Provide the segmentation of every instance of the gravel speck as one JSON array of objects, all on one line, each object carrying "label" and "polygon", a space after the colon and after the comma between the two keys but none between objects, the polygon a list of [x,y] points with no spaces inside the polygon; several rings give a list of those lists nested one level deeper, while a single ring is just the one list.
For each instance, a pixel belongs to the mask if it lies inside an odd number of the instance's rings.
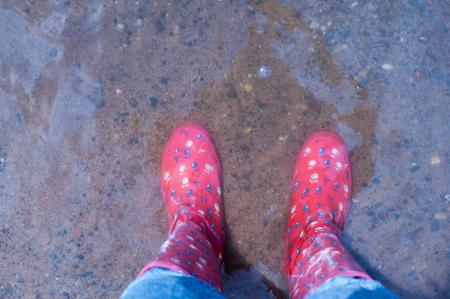
[{"label": "gravel speck", "polygon": [[260,78],[267,78],[271,76],[272,72],[271,68],[267,66],[262,66],[258,68],[257,75]]}]

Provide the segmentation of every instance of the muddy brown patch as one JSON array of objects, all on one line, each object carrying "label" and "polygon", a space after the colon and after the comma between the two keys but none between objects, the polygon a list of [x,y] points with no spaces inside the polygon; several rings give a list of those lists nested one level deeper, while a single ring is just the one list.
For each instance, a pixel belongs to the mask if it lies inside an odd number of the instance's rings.
[{"label": "muddy brown patch", "polygon": [[[227,226],[226,270],[230,271],[237,268],[247,268],[252,265],[265,264],[272,272],[283,272],[282,264],[284,251],[284,232],[289,199],[288,191],[291,173],[297,151],[308,135],[317,130],[335,130],[337,125],[332,115],[337,112],[335,106],[316,99],[314,95],[300,85],[281,61],[274,57],[269,41],[278,37],[277,29],[270,25],[265,34],[258,34],[252,29],[247,46],[236,58],[229,74],[224,82],[207,86],[201,93],[190,114],[184,117],[174,119],[168,109],[160,113],[147,142],[145,160],[158,173],[163,148],[170,132],[183,122],[196,122],[205,125],[215,140],[221,159],[223,171],[224,197]],[[351,157],[354,169],[356,192],[360,191],[362,187],[373,176],[373,166],[370,151],[377,116],[373,109],[357,108],[351,113],[343,117],[342,121],[363,136],[363,144],[356,148]],[[281,19],[291,28],[298,27],[304,30],[305,26],[291,7],[276,8],[271,0],[254,6],[261,12],[265,12],[269,19]],[[338,85],[342,77],[320,41],[314,45],[319,49],[317,58],[320,62],[328,81]],[[260,78],[256,75],[258,67],[264,65],[270,66],[273,74],[268,78]],[[283,292],[277,292],[279,298]]]}]

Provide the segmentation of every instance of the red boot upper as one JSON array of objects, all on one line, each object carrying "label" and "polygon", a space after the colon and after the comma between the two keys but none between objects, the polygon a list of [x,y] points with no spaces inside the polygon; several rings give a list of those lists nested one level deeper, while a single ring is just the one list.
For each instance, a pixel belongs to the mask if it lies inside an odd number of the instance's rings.
[{"label": "red boot upper", "polygon": [[330,132],[317,132],[310,136],[305,142],[298,155],[291,184],[290,209],[288,218],[287,239],[287,256],[286,265],[290,276],[293,269],[298,251],[302,249],[302,244],[308,228],[320,223],[332,223],[342,230],[350,208],[351,188],[352,182],[350,165],[343,140],[337,135]]},{"label": "red boot upper", "polygon": [[186,124],[176,129],[167,142],[162,160],[161,175],[161,182],[163,194],[166,204],[169,220],[169,234],[173,229],[177,220],[187,219],[200,219],[204,222],[198,225],[205,226],[210,236],[210,240],[221,262],[224,240],[224,226],[223,211],[221,199],[221,170],[217,153],[210,137],[203,127],[193,124]]}]

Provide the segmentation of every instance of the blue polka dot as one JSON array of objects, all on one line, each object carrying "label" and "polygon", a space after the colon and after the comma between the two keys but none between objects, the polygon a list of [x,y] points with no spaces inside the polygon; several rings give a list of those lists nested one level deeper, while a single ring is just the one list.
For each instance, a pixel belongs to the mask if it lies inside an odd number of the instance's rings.
[{"label": "blue polka dot", "polygon": [[192,164],[192,168],[196,169],[198,167],[198,163],[196,162],[192,162],[191,166]]}]

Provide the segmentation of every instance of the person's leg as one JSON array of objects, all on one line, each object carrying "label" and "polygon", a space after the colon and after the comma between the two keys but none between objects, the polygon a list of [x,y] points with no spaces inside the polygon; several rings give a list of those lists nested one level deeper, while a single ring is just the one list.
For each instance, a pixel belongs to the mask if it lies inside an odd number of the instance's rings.
[{"label": "person's leg", "polygon": [[325,298],[330,299],[397,299],[399,298],[393,294],[378,281],[341,276],[337,276],[328,280],[315,290],[311,291],[307,297],[307,299],[321,299]]},{"label": "person's leg", "polygon": [[344,247],[339,238],[349,211],[352,183],[350,164],[342,139],[334,133],[328,132],[318,132],[309,137],[299,152],[293,175],[291,195],[290,212],[288,218],[286,245],[287,250],[286,265],[290,279],[289,286],[291,298],[301,298],[319,291],[319,287],[334,277],[353,278],[366,281],[373,280],[358,264]]},{"label": "person's leg", "polygon": [[[196,125],[185,125],[177,128],[168,141],[164,151],[161,170],[161,183],[169,220],[169,236],[157,255],[140,273],[137,280],[131,284],[124,294],[126,298],[133,298],[134,290],[146,288],[146,293],[161,292],[161,285],[167,285],[165,278],[170,280],[169,284],[173,285],[180,281],[197,281],[201,284],[208,283],[220,292],[222,291],[221,272],[224,237],[224,223],[221,194],[220,164],[213,144],[205,129]],[[165,270],[163,279],[156,279],[162,275],[148,270],[161,268],[177,272],[177,276]],[[164,293],[166,298],[178,298],[176,293]],[[189,284],[183,288],[179,283],[177,289],[189,288]]]},{"label": "person's leg", "polygon": [[196,299],[201,298],[224,299],[223,295],[214,287],[210,284],[203,281],[191,275],[162,268],[152,268],[130,284],[123,294],[121,299],[152,299],[169,298]]}]

